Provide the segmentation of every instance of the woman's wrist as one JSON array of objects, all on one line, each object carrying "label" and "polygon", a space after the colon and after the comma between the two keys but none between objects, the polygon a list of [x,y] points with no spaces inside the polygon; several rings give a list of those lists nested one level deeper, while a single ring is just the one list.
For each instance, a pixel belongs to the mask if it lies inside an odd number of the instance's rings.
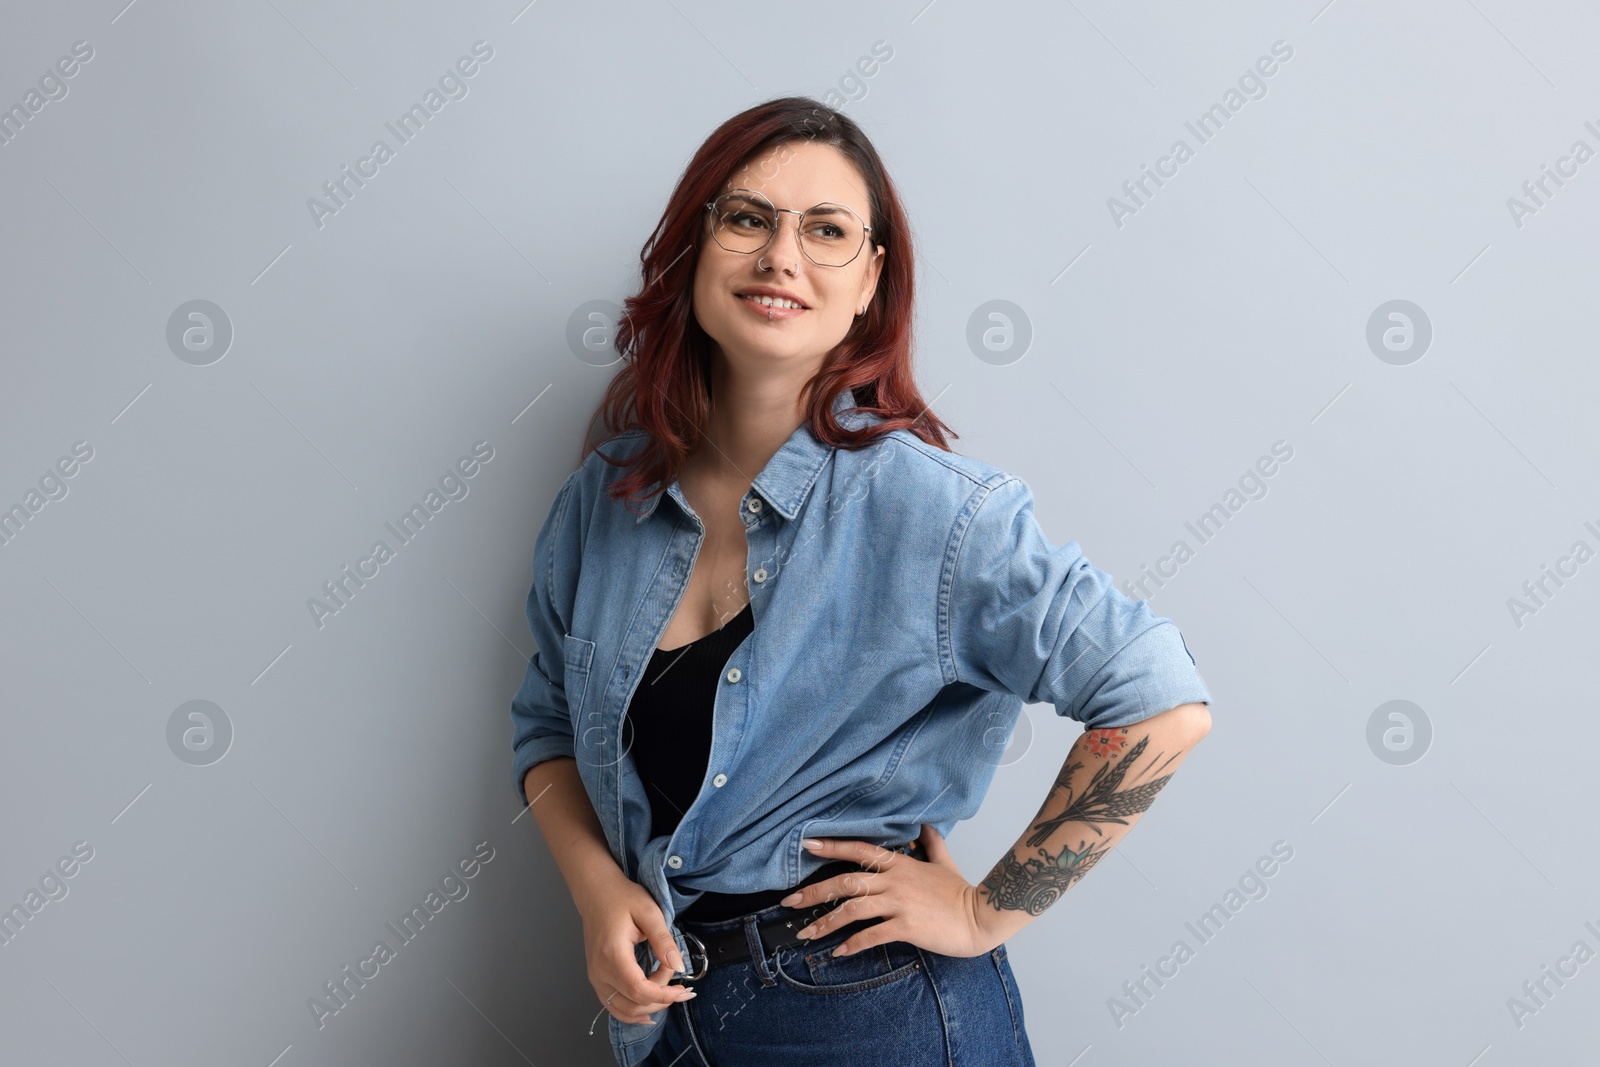
[{"label": "woman's wrist", "polygon": [[580,914],[586,918],[590,911],[613,900],[620,889],[633,884],[626,876],[608,853],[602,858],[597,858],[567,879],[575,905]]},{"label": "woman's wrist", "polygon": [[1038,917],[1023,910],[998,908],[978,887],[974,886],[971,893],[971,901],[975,928],[978,932],[977,936],[983,951],[990,951],[1008,940]]}]

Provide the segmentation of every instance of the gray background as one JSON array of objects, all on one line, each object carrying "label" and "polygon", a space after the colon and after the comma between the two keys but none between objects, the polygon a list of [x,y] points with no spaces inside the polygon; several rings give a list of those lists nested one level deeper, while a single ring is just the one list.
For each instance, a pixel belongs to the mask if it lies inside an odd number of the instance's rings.
[{"label": "gray background", "polygon": [[[1037,493],[1040,524],[1122,580],[1182,540],[1197,550],[1150,601],[1181,626],[1215,698],[1213,732],[1114,856],[1010,944],[1040,1063],[1545,1064],[1593,1055],[1600,963],[1590,960],[1540,1005],[1521,990],[1582,942],[1600,951],[1600,870],[1593,852],[1597,562],[1587,562],[1519,623],[1507,602],[1600,526],[1593,423],[1595,247],[1600,161],[1590,161],[1519,225],[1506,202],[1600,125],[1595,11],[1577,3],[1119,5],[610,3],[57,3],[10,2],[0,38],[0,102],[9,108],[82,39],[95,53],[0,151],[5,204],[0,506],[16,504],[80,440],[94,455],[0,552],[5,700],[0,905],[18,903],[77,841],[94,853],[0,954],[0,1063],[13,1064],[610,1064],[565,883],[511,787],[508,708],[532,644],[522,617],[533,539],[609,374],[566,341],[575,309],[630,293],[640,247],[694,146],[727,116],[772,95],[828,93],[873,136],[905,196],[919,239],[919,377],[964,452],[1022,474]],[[982,813],[949,840],[968,879],[978,880],[1033,815],[1078,729],[1030,706]],[[495,458],[320,629],[305,604],[481,440]],[[495,51],[453,99],[320,229],[306,205],[480,39]],[[320,1030],[307,1003],[483,840],[495,858]],[[224,356],[196,367],[168,346],[168,318],[197,298],[219,305],[234,333]],[[234,733],[222,759],[197,767],[167,737],[176,708],[211,700]],[[1389,300],[1414,301],[1432,327],[1431,345],[1381,360],[1367,341],[1368,318]],[[1280,440],[1294,453],[1203,547],[1186,529]],[[1185,130],[1281,39],[1294,52],[1207,144]],[[1294,852],[1208,943],[1188,931],[1278,841]],[[1181,137],[1196,154],[1119,227],[1106,203]],[[1368,724],[1388,700],[1412,701],[1430,726],[1391,764]],[[1109,1002],[1182,939],[1195,955],[1118,1026]],[[967,342],[995,299],[1020,308],[1032,341],[995,354]],[[879,40],[894,52],[867,77],[852,72]]]}]

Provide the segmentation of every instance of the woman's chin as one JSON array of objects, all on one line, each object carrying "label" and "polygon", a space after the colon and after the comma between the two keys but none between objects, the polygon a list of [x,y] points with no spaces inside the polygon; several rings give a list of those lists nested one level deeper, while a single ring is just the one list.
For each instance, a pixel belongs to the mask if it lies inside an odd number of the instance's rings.
[{"label": "woman's chin", "polygon": [[732,344],[720,343],[724,356],[733,367],[766,371],[795,367],[807,364],[820,365],[827,349],[818,350],[815,345],[807,344],[796,338],[776,337],[771,334],[753,337],[742,334],[732,340]]}]

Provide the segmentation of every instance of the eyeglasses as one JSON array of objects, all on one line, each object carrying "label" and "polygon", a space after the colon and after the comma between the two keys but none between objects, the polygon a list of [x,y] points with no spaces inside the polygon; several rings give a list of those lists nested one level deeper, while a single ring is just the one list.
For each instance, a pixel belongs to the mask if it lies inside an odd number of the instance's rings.
[{"label": "eyeglasses", "polygon": [[854,210],[842,205],[825,201],[803,212],[777,208],[761,194],[747,189],[735,189],[706,204],[712,223],[712,236],[723,249],[742,254],[752,254],[767,248],[778,230],[780,214],[785,213],[799,214],[798,232],[801,251],[813,262],[821,266],[839,267],[847,265],[858,256],[871,229]]}]

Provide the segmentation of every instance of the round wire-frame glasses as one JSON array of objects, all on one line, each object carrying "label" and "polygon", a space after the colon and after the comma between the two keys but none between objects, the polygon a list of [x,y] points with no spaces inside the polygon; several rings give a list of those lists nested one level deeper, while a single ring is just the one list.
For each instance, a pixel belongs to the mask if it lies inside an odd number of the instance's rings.
[{"label": "round wire-frame glasses", "polygon": [[[729,191],[706,203],[713,238],[721,248],[739,254],[754,254],[768,248],[781,225],[781,213],[791,213],[800,216],[797,222],[800,249],[817,266],[842,267],[854,261],[865,246],[872,230],[857,212],[847,206],[831,202],[822,202],[804,211],[777,208],[763,195],[752,190],[739,188]],[[807,245],[804,228],[806,217],[821,209],[827,209],[820,217],[837,212],[846,212],[861,225],[861,238],[854,252],[841,263],[822,262],[812,255]],[[770,210],[773,221],[765,241],[755,248],[730,248],[718,237],[720,220],[717,213],[717,204],[729,197],[738,197]]]}]

